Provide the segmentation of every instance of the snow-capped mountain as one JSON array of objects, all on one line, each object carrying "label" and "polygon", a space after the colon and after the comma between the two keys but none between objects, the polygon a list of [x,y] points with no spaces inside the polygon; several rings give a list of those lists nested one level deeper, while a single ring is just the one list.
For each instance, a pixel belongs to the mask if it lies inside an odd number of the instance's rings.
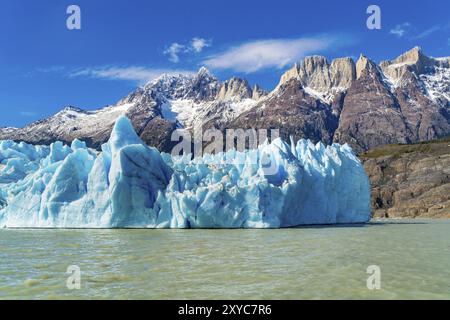
[{"label": "snow-capped mountain", "polygon": [[85,111],[79,108],[71,106],[67,106],[57,113],[49,118],[35,122],[23,128],[10,128],[0,129],[0,136],[7,136],[7,139],[27,141],[37,144],[48,144],[56,140],[60,140],[66,142],[71,142],[77,137],[81,136],[92,139],[106,131],[113,125],[117,117],[125,112],[134,105],[132,103],[121,102],[114,106],[110,106],[94,111]]},{"label": "snow-capped mountain", "polygon": [[[444,63],[444,59],[430,58],[423,54],[420,48],[416,47],[391,61],[385,61],[377,65],[367,57],[361,56],[356,64],[357,77],[348,90],[344,99],[338,128],[334,134],[334,142],[348,142],[358,151],[364,151],[379,145],[394,143],[409,143],[434,139],[450,134],[450,115],[449,100],[444,98],[448,93],[448,80],[442,79],[438,85],[429,80],[435,78],[442,72],[441,68],[449,70],[448,62]],[[443,99],[436,99],[434,95],[439,95]]]},{"label": "snow-capped mountain", "polygon": [[288,81],[293,78],[298,80],[306,93],[319,99],[326,103],[330,104],[333,100],[334,96],[341,92],[345,92],[349,88],[356,77],[356,69],[355,64],[350,57],[334,59],[330,65],[324,56],[310,56],[303,59],[301,63],[295,65],[282,76],[279,85],[280,86],[284,84]]},{"label": "snow-capped mountain", "polygon": [[0,128],[0,140],[8,139],[29,142],[35,144],[49,144],[57,140],[69,143],[77,138],[88,142],[89,146],[97,148],[106,141],[118,116],[124,114],[130,118],[138,133],[146,142],[163,150],[169,149],[171,145],[170,138],[172,131],[176,128],[183,127],[188,129],[199,123],[205,122],[210,120],[226,122],[231,120],[244,111],[254,106],[266,93],[257,86],[251,89],[246,80],[234,78],[222,83],[209,72],[206,68],[202,67],[196,75],[163,75],[131,93],[116,104],[94,111],[87,111],[74,107],[67,107],[51,117],[31,124],[23,128]]},{"label": "snow-capped mountain", "polygon": [[212,75],[206,68],[202,67],[195,77],[179,76],[163,76],[151,82],[145,86],[144,92],[152,92],[156,99],[163,118],[171,122],[175,122],[180,126],[187,128],[192,128],[212,120],[218,123],[225,123],[230,121],[243,112],[255,106],[257,101],[266,94],[263,90],[256,86],[252,90],[246,80],[241,79],[234,77],[222,83]]},{"label": "snow-capped mountain", "polygon": [[[324,57],[317,56],[307,57],[284,74],[277,88],[264,103],[266,108],[260,106],[236,118],[229,126],[243,127],[247,123],[254,123],[265,128],[279,127],[283,137],[293,135],[295,139],[307,137],[316,141],[348,143],[357,151],[361,152],[382,144],[397,143],[408,143],[429,140],[444,136],[450,135],[449,74],[449,58],[433,58],[425,56],[420,48],[416,47],[391,61],[385,61],[378,65],[362,54],[355,64],[351,58],[334,59],[330,64]],[[259,116],[260,110],[264,110],[264,116]]]},{"label": "snow-capped mountain", "polygon": [[171,134],[177,127],[189,130],[200,125],[205,129],[212,128],[279,128],[283,138],[288,139],[290,135],[295,139],[308,138],[314,141],[348,143],[359,152],[387,143],[407,143],[432,139],[450,134],[450,58],[429,58],[417,47],[392,60],[382,62],[378,65],[363,55],[355,62],[350,58],[338,58],[329,63],[325,57],[317,56],[306,57],[283,74],[277,87],[269,94],[256,85],[252,88],[246,80],[234,77],[222,83],[203,66],[195,75],[164,75],[135,90],[115,105],[94,111],[86,111],[69,106],[51,117],[31,124],[23,128],[0,128],[0,140],[10,139],[39,144],[47,144],[59,140],[69,143],[76,138],[87,141],[88,145],[97,148],[107,140],[117,117],[123,113],[130,118],[140,137],[147,143],[165,151],[170,150],[174,143],[170,141]]}]

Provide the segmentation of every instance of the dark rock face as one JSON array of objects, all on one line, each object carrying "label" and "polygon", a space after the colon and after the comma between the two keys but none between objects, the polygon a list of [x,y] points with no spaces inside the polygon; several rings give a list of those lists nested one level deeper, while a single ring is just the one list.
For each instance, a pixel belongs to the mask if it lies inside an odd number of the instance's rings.
[{"label": "dark rock face", "polygon": [[[217,95],[217,100],[221,100],[233,98],[243,99],[248,98],[252,98],[252,91],[247,81],[236,77],[234,77],[229,80],[225,81],[222,85]],[[255,94],[259,94],[258,90]]]},{"label": "dark rock face", "polygon": [[345,96],[343,108],[341,113],[339,127],[334,136],[334,142],[343,143],[348,143],[358,152],[364,151],[379,145],[394,143],[409,143],[411,134],[395,98],[385,86],[378,71],[375,66],[373,69],[369,69],[363,70],[360,76],[352,85]]},{"label": "dark rock face", "polygon": [[447,135],[450,131],[450,120],[449,113],[447,108],[432,101],[425,96],[424,89],[415,73],[408,70],[403,75],[403,84],[395,90],[395,95],[408,128],[411,133],[410,140],[414,142],[432,140]]},{"label": "dark rock face", "polygon": [[176,129],[176,124],[162,118],[161,111],[159,107],[157,98],[145,94],[140,97],[140,101],[134,104],[126,113],[132,123],[135,130],[144,142],[161,150],[166,150],[170,148],[170,139],[172,131]]},{"label": "dark rock face", "polygon": [[176,125],[173,123],[159,117],[153,119],[143,127],[140,136],[143,141],[148,145],[153,146],[162,151],[169,152],[178,142],[172,142],[171,139],[172,132],[176,129]]},{"label": "dark rock face", "polygon": [[375,217],[429,217],[450,218],[450,138],[440,141],[411,145],[393,145],[380,147],[361,155],[362,160],[372,186],[372,206]]},{"label": "dark rock face", "polygon": [[194,78],[192,82],[189,87],[187,94],[186,93],[185,98],[191,98],[197,101],[210,100],[215,98],[220,88],[220,84],[218,80],[212,75],[210,73],[206,68],[202,67]]},{"label": "dark rock face", "polygon": [[[417,74],[421,72],[436,73],[436,67],[432,65],[434,60],[425,56],[416,48],[393,61],[398,64],[383,63],[381,68],[363,56],[358,60],[357,67],[358,78],[353,82],[344,99],[344,104],[339,123],[339,127],[334,136],[334,142],[348,143],[359,153],[381,145],[395,143],[411,143],[430,140],[445,136],[450,133],[450,123],[449,110],[446,104],[439,103],[427,96],[426,85]],[[390,81],[396,81],[396,87],[392,89],[393,85]],[[436,65],[441,64],[436,59]],[[389,80],[385,76],[390,76]]]},{"label": "dark rock face", "polygon": [[288,142],[291,135],[295,140],[302,138],[308,138],[316,142],[321,141],[330,144],[332,141],[333,133],[336,129],[338,124],[338,119],[332,112],[332,108],[305,93],[298,79],[293,79],[280,86],[278,92],[262,102],[263,105],[258,105],[252,109],[242,114],[233,121],[226,124],[223,128],[231,129],[235,128],[250,129],[280,129],[280,136]]}]

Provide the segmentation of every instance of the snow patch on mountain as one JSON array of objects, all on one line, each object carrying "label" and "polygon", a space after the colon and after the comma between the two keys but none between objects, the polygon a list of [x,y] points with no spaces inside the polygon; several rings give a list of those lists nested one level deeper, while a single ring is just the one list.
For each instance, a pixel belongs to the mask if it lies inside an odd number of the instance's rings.
[{"label": "snow patch on mountain", "polygon": [[341,87],[335,87],[323,92],[315,90],[309,87],[303,87],[304,91],[311,96],[312,96],[317,99],[326,104],[331,104],[337,94],[342,93],[347,91],[347,88]]},{"label": "snow patch on mountain", "polygon": [[450,104],[450,68],[436,67],[434,73],[430,74],[424,74],[420,75],[420,78],[424,84],[428,95],[433,101],[447,102],[445,103]]}]

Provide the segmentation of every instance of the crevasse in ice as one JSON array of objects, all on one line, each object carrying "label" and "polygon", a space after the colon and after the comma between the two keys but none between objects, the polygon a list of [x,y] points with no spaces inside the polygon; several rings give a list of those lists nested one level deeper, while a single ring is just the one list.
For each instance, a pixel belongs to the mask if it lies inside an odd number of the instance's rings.
[{"label": "crevasse in ice", "polygon": [[127,227],[158,228],[273,228],[312,224],[359,223],[368,221],[370,216],[370,188],[368,179],[360,162],[348,145],[338,145],[326,146],[305,140],[289,145],[279,139],[260,145],[258,149],[239,152],[233,150],[215,155],[207,155],[193,159],[188,156],[174,157],[147,146],[140,140],[128,119],[123,116],[117,120],[109,141],[102,146],[101,153],[88,149],[83,142],[75,140],[70,147],[57,142],[49,146],[36,146],[8,141],[0,141],[0,227],[104,228]]}]

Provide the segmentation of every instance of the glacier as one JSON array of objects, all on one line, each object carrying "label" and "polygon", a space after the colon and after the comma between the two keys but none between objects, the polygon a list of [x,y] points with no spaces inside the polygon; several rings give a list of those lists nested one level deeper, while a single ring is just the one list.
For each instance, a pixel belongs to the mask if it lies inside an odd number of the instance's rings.
[{"label": "glacier", "polygon": [[69,147],[58,141],[48,146],[37,146],[9,141],[0,141],[0,227],[13,228],[236,228],[276,228],[315,224],[364,223],[370,219],[370,187],[368,178],[359,160],[348,145],[335,144],[328,146],[302,139],[295,143],[291,138],[290,145],[278,138],[260,145],[257,149],[240,152],[235,150],[193,158],[189,155],[172,156],[144,144],[135,132],[129,119],[121,115],[116,122],[108,142],[102,145],[100,152],[87,148],[84,142],[75,139]]}]

